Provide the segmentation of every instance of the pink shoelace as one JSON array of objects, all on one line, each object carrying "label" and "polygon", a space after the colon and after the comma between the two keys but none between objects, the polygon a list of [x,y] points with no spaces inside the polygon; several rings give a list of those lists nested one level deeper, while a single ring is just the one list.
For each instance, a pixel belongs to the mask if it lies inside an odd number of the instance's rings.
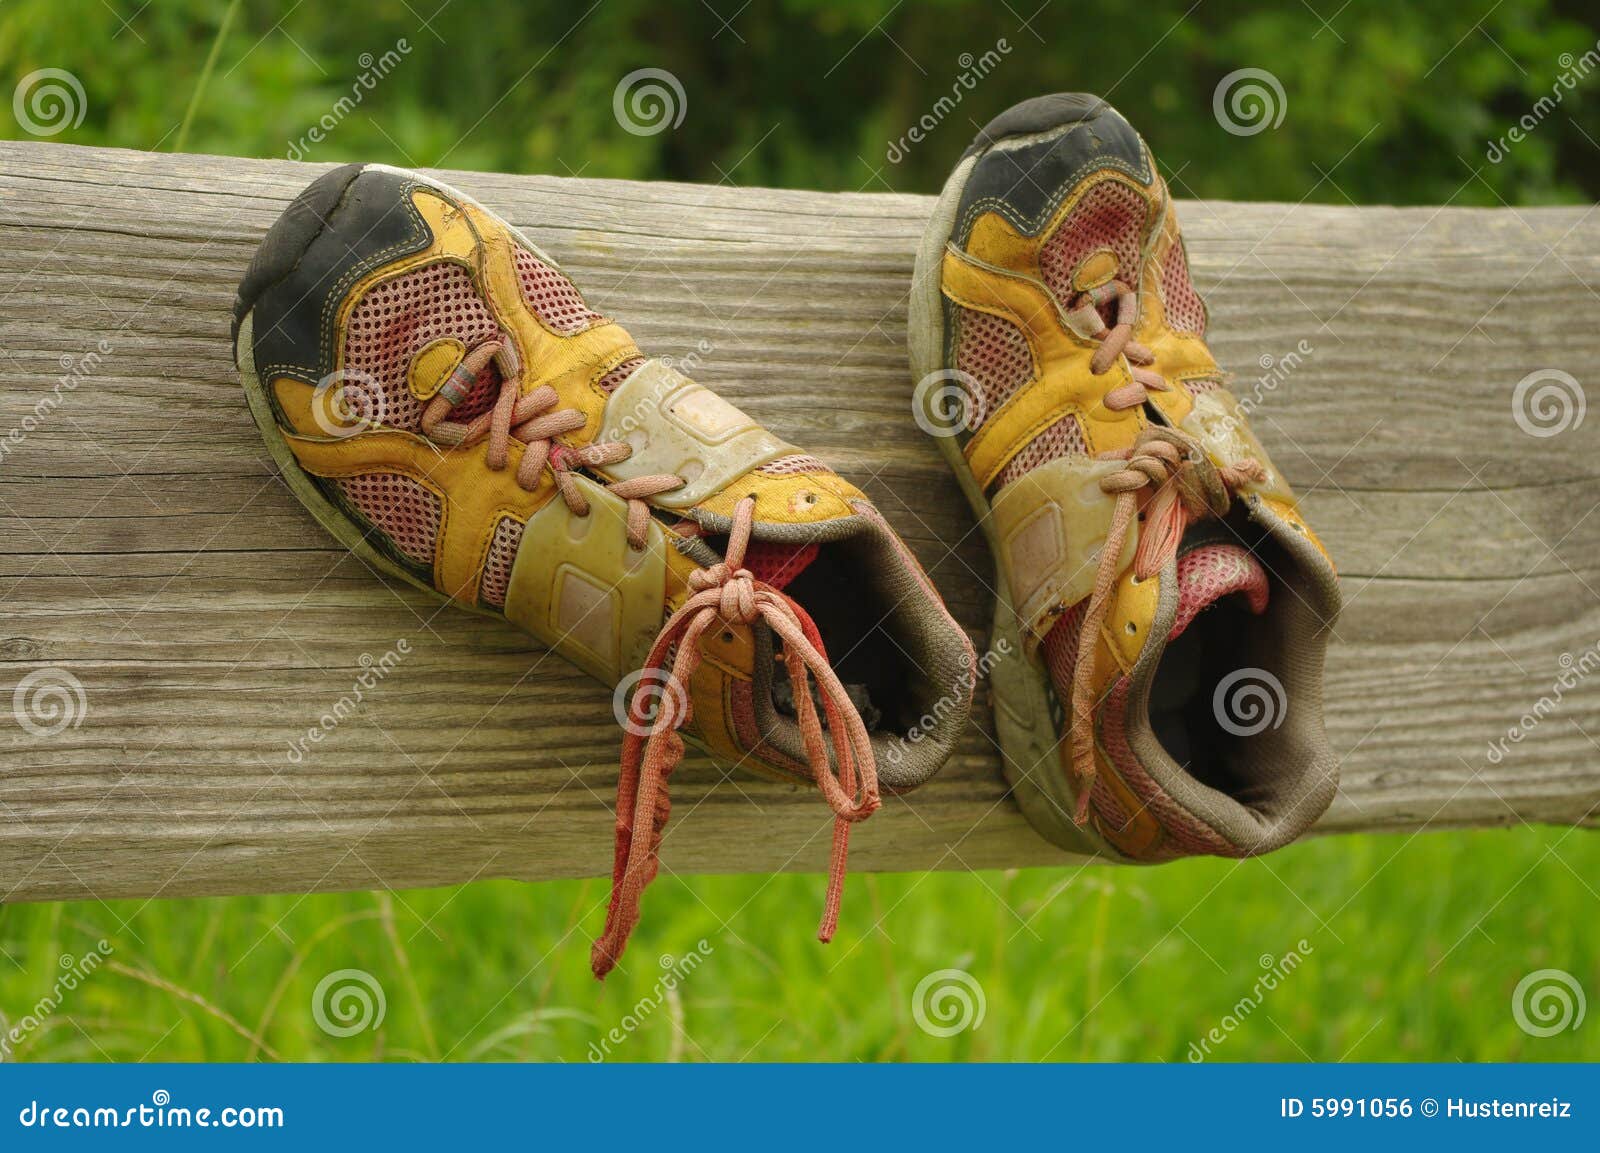
[{"label": "pink shoelace", "polygon": [[[646,676],[659,675],[672,660],[668,684],[680,690],[661,693],[654,720],[640,713],[639,693],[629,705],[633,722],[624,738],[618,796],[613,888],[604,932],[591,951],[594,975],[603,979],[618,960],[638,919],[641,893],[657,874],[659,845],[669,815],[668,778],[684,756],[684,744],[678,730],[691,719],[692,703],[684,688],[701,662],[700,638],[708,629],[724,623],[748,625],[762,619],[782,642],[808,765],[835,817],[828,886],[818,937],[827,943],[835,932],[846,870],[850,825],[871,816],[881,804],[873,754],[863,722],[826,657],[814,625],[798,604],[742,568],[754,514],[755,501],[747,496],[737,504],[724,561],[690,574],[690,598],[666,621],[644,665]],[[810,681],[816,679],[838,772],[832,773],[824,726],[811,698]]]},{"label": "pink shoelace", "polygon": [[[645,715],[638,691],[630,702],[618,784],[613,888],[604,931],[591,953],[592,970],[601,980],[616,965],[638,920],[641,894],[658,873],[658,851],[670,810],[668,779],[685,754],[680,729],[693,718],[687,686],[701,662],[700,637],[713,626],[765,623],[781,641],[808,767],[835,816],[828,885],[818,937],[829,942],[837,927],[852,824],[870,817],[881,805],[874,758],[864,723],[829,663],[817,628],[799,604],[742,567],[753,526],[755,501],[747,496],[736,505],[724,560],[689,574],[689,599],[664,623],[645,662],[641,686],[656,681],[672,666],[654,718]],[[450,421],[449,414],[467,396],[481,371],[511,345],[491,340],[471,350],[426,406],[420,423],[424,435],[444,447],[467,447],[487,438],[486,464],[495,471],[507,467],[512,437],[527,445],[515,476],[531,492],[548,466],[563,500],[575,515],[586,516],[590,505],[571,475],[579,469],[620,462],[632,453],[624,442],[593,443],[578,449],[560,445],[553,438],[584,427],[587,418],[576,409],[559,409],[556,390],[544,385],[519,398],[518,372],[502,372],[501,390],[493,408],[468,422]],[[628,502],[627,539],[634,549],[646,548],[651,496],[683,486],[683,477],[658,473],[610,483],[605,488]],[[819,716],[809,689],[815,680],[824,714]]]},{"label": "pink shoelace", "polygon": [[[517,484],[530,491],[537,487],[541,473],[548,465],[562,499],[576,516],[587,516],[590,505],[571,475],[580,469],[620,462],[632,454],[632,447],[624,442],[596,442],[578,449],[556,444],[553,438],[584,427],[587,418],[578,409],[556,409],[559,397],[551,386],[542,386],[519,399],[518,373],[503,371],[499,396],[493,408],[467,423],[449,421],[449,413],[464,399],[480,372],[508,345],[492,340],[471,350],[426,406],[420,423],[423,434],[446,447],[465,447],[487,438],[486,464],[495,471],[507,467],[510,441],[513,437],[527,445],[516,473]],[[653,474],[610,483],[604,487],[628,503],[626,534],[632,548],[644,549],[650,512],[646,498],[683,486],[683,478],[670,474]]]},{"label": "pink shoelace", "polygon": [[[1264,479],[1264,467],[1251,457],[1219,469],[1189,435],[1167,426],[1146,426],[1129,449],[1098,454],[1100,459],[1124,460],[1126,466],[1100,479],[1100,489],[1115,498],[1113,514],[1080,630],[1071,688],[1070,756],[1072,772],[1079,782],[1075,822],[1085,824],[1097,768],[1094,743],[1094,652],[1111,605],[1122,551],[1142,495],[1150,488],[1134,562],[1134,579],[1139,582],[1157,574],[1176,554],[1188,526],[1205,517],[1225,515],[1240,484]],[[1103,401],[1108,409],[1121,410],[1144,404],[1150,391],[1168,391],[1172,386],[1147,366],[1155,360],[1148,348],[1131,339],[1138,306],[1137,295],[1118,280],[1077,296],[1073,313],[1083,318],[1100,343],[1091,359],[1091,372],[1098,376],[1109,370],[1119,354],[1128,358],[1132,380],[1107,393]],[[1099,310],[1102,305],[1115,302],[1117,323],[1107,328]]]}]

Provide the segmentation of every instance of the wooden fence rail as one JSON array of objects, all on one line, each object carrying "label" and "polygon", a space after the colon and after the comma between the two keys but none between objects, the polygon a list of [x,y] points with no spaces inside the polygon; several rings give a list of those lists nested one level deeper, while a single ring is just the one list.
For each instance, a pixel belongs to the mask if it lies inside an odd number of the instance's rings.
[{"label": "wooden fence rail", "polygon": [[[250,421],[231,363],[227,326],[234,287],[263,232],[319,166],[4,142],[0,165],[0,691],[22,705],[0,720],[0,901],[316,890],[598,874],[607,868],[616,738],[609,693],[503,624],[435,607],[377,578],[331,542],[278,481]],[[1254,422],[1341,565],[1349,605],[1330,655],[1328,727],[1343,760],[1344,789],[1320,827],[1328,832],[1542,822],[1589,823],[1600,796],[1600,635],[1600,415],[1582,421],[1583,390],[1600,372],[1600,217],[1585,209],[1479,210],[1185,202],[1180,205],[1198,284],[1212,306],[1214,351],[1259,401]],[[915,547],[964,624],[982,638],[992,565],[937,451],[912,425],[903,325],[913,252],[932,199],[454,173],[445,176],[529,231],[648,350],[692,362],[694,374],[863,485]],[[1047,864],[1060,856],[1032,833],[1004,793],[984,703],[975,726],[940,779],[884,811],[857,834],[853,863],[874,870]],[[664,864],[679,873],[814,869],[826,859],[828,816],[810,791],[723,773],[693,760],[679,774]],[[336,729],[296,758],[290,750],[388,653],[399,657]]]}]

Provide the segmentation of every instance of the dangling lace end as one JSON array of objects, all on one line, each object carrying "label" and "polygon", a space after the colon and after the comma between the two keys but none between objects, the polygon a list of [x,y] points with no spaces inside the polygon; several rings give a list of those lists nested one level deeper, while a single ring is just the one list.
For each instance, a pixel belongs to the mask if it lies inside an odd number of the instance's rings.
[{"label": "dangling lace end", "polygon": [[840,815],[835,821],[828,882],[823,911],[819,924],[817,936],[819,941],[825,944],[830,943],[836,932],[842,901],[843,886],[847,873],[847,860],[851,821]]}]

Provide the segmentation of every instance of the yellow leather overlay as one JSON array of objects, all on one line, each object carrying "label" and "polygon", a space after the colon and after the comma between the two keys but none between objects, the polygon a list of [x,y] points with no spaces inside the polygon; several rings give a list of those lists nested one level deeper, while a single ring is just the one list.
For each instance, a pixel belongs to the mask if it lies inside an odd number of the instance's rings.
[{"label": "yellow leather overlay", "polygon": [[307,472],[323,477],[347,477],[375,471],[400,473],[420,482],[441,495],[442,513],[436,548],[434,583],[440,593],[476,605],[481,572],[497,523],[504,515],[525,521],[552,501],[554,483],[545,475],[531,493],[516,483],[515,473],[523,446],[513,441],[507,468],[494,472],[484,464],[485,445],[441,451],[422,438],[399,430],[381,429],[342,439],[321,439],[291,435],[285,437],[300,464]]},{"label": "yellow leather overlay", "polygon": [[1262,497],[1263,502],[1270,510],[1305,536],[1337,573],[1337,569],[1328,551],[1306,521],[1300,515],[1297,508],[1281,500],[1270,497]]},{"label": "yellow leather overlay", "polygon": [[634,451],[625,461],[605,467],[606,474],[616,480],[656,474],[674,474],[687,482],[682,487],[659,495],[652,502],[672,510],[690,509],[752,469],[798,450],[767,431],[741,410],[658,360],[649,360],[612,393],[598,440],[627,442]]},{"label": "yellow leather overlay", "polygon": [[1151,391],[1150,400],[1172,424],[1181,424],[1192,409],[1192,396],[1187,387],[1189,381],[1224,379],[1226,375],[1219,367],[1202,339],[1197,336],[1179,333],[1163,327],[1148,345],[1156,359],[1151,367],[1169,383],[1178,386],[1168,391]]},{"label": "yellow leather overlay", "polygon": [[1085,292],[1109,282],[1115,278],[1118,271],[1117,259],[1111,251],[1102,249],[1091,254],[1082,261],[1072,276],[1072,285],[1077,292]]},{"label": "yellow leather overlay", "polygon": [[[422,251],[372,270],[340,298],[337,333],[345,333],[351,309],[375,284],[445,259],[465,265],[502,327],[510,334],[523,366],[522,393],[548,383],[557,391],[561,406],[579,409],[589,418],[584,428],[558,438],[565,443],[578,446],[594,439],[607,398],[594,382],[597,368],[639,354],[636,346],[623,327],[607,320],[570,337],[548,331],[525,304],[515,264],[516,240],[493,216],[473,205],[453,206],[435,189],[420,187],[412,192],[412,203],[431,232],[434,240]],[[343,346],[335,350],[324,349],[324,362],[343,363]],[[315,435],[316,427],[297,426],[295,430]]]},{"label": "yellow leather overlay", "polygon": [[[1101,553],[1111,523],[1115,500],[1099,488],[1099,479],[1125,466],[1119,460],[1100,461],[1074,454],[1047,462],[1001,490],[990,509],[1002,567],[1018,617],[1030,645],[1038,644],[1061,611],[1090,595]],[[1138,538],[1137,521],[1130,526],[1119,561],[1119,570],[1131,565]]]},{"label": "yellow leather overlay", "polygon": [[1000,213],[985,211],[973,222],[965,248],[981,261],[1004,269],[1036,275],[1039,267],[1038,253],[1077,206],[1086,192],[1109,181],[1125,184],[1137,192],[1147,203],[1156,198],[1159,193],[1122,174],[1100,170],[1080,183],[1056,209],[1047,225],[1034,236],[1021,235]]},{"label": "yellow leather overlay", "polygon": [[577,517],[561,500],[550,500],[529,521],[510,576],[505,605],[506,617],[607,684],[617,684],[626,672],[642,666],[664,619],[667,558],[664,530],[653,521],[647,527],[647,547],[641,551],[630,549],[626,537],[627,504],[584,477],[575,479],[589,503],[589,514]]},{"label": "yellow leather overlay", "polygon": [[560,407],[576,409],[586,415],[585,427],[557,439],[570,445],[583,445],[597,437],[608,396],[593,382],[599,363],[613,363],[639,352],[623,327],[608,320],[569,337],[552,332],[525,304],[515,260],[518,243],[491,215],[469,204],[463,208],[480,235],[478,285],[493,312],[514,343],[523,369],[522,390],[525,394],[542,385],[551,385],[558,395]]},{"label": "yellow leather overlay", "polygon": [[748,495],[756,498],[754,517],[758,523],[785,525],[816,524],[855,514],[853,502],[865,499],[865,495],[853,485],[831,472],[822,472],[777,476],[751,472],[734,480],[699,505],[700,510],[730,519],[738,502]]},{"label": "yellow leather overlay", "polygon": [[1249,482],[1242,486],[1243,491],[1275,497],[1293,505],[1295,498],[1285,478],[1276,470],[1261,444],[1250,429],[1243,411],[1236,398],[1227,389],[1216,389],[1194,396],[1192,412],[1180,423],[1182,430],[1194,436],[1212,460],[1221,465],[1231,465],[1251,456],[1260,462],[1267,472],[1262,482]]},{"label": "yellow leather overlay", "polygon": [[1071,331],[1048,290],[1035,280],[978,265],[947,248],[942,270],[942,289],[946,297],[960,305],[1009,320],[1019,328],[1029,343],[1035,365],[1047,366],[1046,373],[1022,385],[995,413],[989,414],[964,450],[978,484],[987,488],[1007,463],[1042,431],[1069,413],[1077,415],[1090,454],[1130,447],[1145,419],[1137,408],[1114,411],[1103,406],[1104,394],[1131,381],[1126,362],[1120,359],[1106,373],[1096,376],[1088,368],[1094,342]]},{"label": "yellow leather overlay", "polygon": [[410,366],[408,382],[410,390],[418,399],[426,401],[434,396],[466,354],[466,346],[458,339],[444,338],[430,343],[415,356]]}]

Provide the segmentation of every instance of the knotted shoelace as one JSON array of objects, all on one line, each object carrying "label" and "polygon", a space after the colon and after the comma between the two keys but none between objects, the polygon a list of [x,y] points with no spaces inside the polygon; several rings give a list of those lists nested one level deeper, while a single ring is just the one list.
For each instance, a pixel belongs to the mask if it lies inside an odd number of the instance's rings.
[{"label": "knotted shoelace", "polygon": [[[1099,459],[1120,459],[1127,464],[1101,479],[1100,489],[1115,498],[1114,512],[1080,630],[1071,689],[1070,753],[1072,770],[1079,782],[1075,822],[1086,823],[1096,767],[1093,728],[1094,651],[1110,608],[1126,536],[1137,513],[1141,494],[1151,488],[1134,560],[1134,578],[1141,581],[1158,573],[1176,554],[1187,528],[1200,518],[1226,515],[1234,491],[1245,482],[1264,479],[1264,467],[1252,457],[1217,468],[1193,439],[1173,428],[1152,426],[1141,431],[1130,449],[1099,454]],[[1104,395],[1106,408],[1121,411],[1144,404],[1150,391],[1168,391],[1172,386],[1148,367],[1155,359],[1149,348],[1131,339],[1138,308],[1137,294],[1120,281],[1111,281],[1076,297],[1071,312],[1100,343],[1091,358],[1090,369],[1096,376],[1107,372],[1120,354],[1128,360],[1131,380]],[[1108,302],[1116,304],[1115,324],[1107,327],[1099,309]]]},{"label": "knotted shoelace", "polygon": [[[637,921],[641,894],[658,872],[658,849],[669,814],[668,779],[683,757],[684,745],[679,729],[691,720],[692,704],[686,687],[701,662],[700,637],[709,629],[724,624],[750,625],[761,619],[783,643],[783,657],[794,692],[797,719],[811,773],[835,816],[828,888],[817,937],[827,943],[835,933],[847,861],[850,827],[875,813],[881,803],[874,759],[864,724],[825,655],[814,624],[797,603],[742,568],[756,505],[748,496],[737,504],[724,560],[689,575],[690,598],[666,621],[644,664],[644,677],[660,678],[671,659],[666,691],[659,693],[654,719],[644,715],[639,692],[630,704],[619,779],[613,888],[604,933],[592,948],[591,961],[596,976],[602,978],[615,966]],[[826,718],[826,735],[809,690],[814,678]],[[829,740],[838,774],[830,765]]]},{"label": "knotted shoelace", "polygon": [[[615,966],[638,919],[641,894],[658,872],[658,850],[670,809],[666,782],[685,754],[680,729],[693,718],[687,686],[701,662],[700,638],[708,629],[725,624],[749,626],[762,619],[781,641],[808,767],[835,816],[828,886],[818,936],[826,943],[836,932],[852,824],[870,817],[881,805],[874,758],[862,718],[829,663],[816,625],[800,605],[742,567],[754,520],[755,500],[747,496],[737,504],[724,560],[689,574],[689,599],[663,624],[641,672],[640,687],[667,679],[653,718],[645,714],[644,693],[636,692],[630,702],[618,783],[613,888],[604,933],[592,949],[592,969],[601,979]],[[511,438],[526,444],[515,478],[524,489],[533,490],[547,466],[562,498],[574,515],[587,516],[590,505],[572,476],[577,470],[625,461],[633,449],[624,442],[604,442],[571,449],[554,439],[584,427],[587,418],[578,409],[560,409],[555,389],[543,385],[522,398],[511,344],[493,339],[470,350],[427,405],[420,422],[423,433],[442,447],[467,447],[487,438],[486,464],[496,470],[507,467]],[[649,497],[683,486],[683,477],[658,473],[609,483],[604,487],[628,502],[627,539],[636,550],[648,547]],[[468,422],[448,419],[493,359],[503,355],[512,360],[493,408]],[[815,680],[826,719],[826,734],[809,689]]]}]

